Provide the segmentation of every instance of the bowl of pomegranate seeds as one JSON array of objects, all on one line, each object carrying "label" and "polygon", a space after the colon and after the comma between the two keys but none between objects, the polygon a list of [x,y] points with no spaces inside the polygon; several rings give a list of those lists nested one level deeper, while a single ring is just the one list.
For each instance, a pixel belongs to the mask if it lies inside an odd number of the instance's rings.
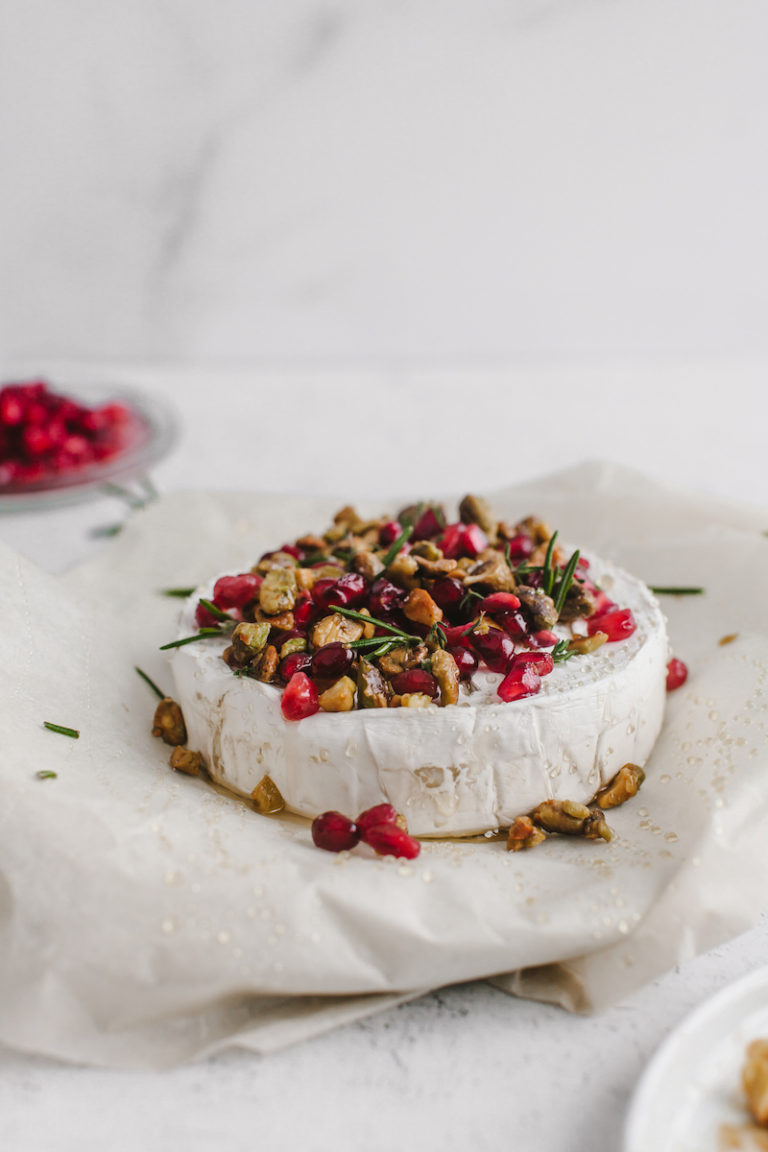
[{"label": "bowl of pomegranate seeds", "polygon": [[0,498],[7,507],[21,507],[29,501],[67,500],[91,494],[103,483],[142,472],[166,454],[173,442],[176,429],[172,415],[154,400],[139,393],[122,389],[90,388],[63,393],[44,380],[9,382],[0,388]]}]

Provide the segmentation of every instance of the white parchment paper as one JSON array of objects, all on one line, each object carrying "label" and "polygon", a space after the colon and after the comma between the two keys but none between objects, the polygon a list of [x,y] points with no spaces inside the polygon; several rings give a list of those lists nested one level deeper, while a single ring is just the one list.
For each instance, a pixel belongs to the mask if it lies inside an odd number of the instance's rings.
[{"label": "white parchment paper", "polygon": [[[768,736],[765,695],[768,666],[768,512],[720,505],[661,488],[642,476],[605,465],[588,465],[495,496],[496,507],[509,517],[540,513],[567,538],[623,564],[653,584],[704,584],[705,596],[665,599],[673,647],[692,669],[687,685],[669,697],[667,718],[640,797],[609,815],[616,836],[610,844],[552,839],[535,852],[507,854],[503,842],[427,842],[414,863],[374,858],[363,849],[336,857],[314,849],[305,821],[260,817],[246,803],[169,770],[166,747],[148,734],[155,700],[133,669],[138,664],[164,687],[171,680],[158,645],[174,636],[178,603],[158,595],[162,587],[196,584],[215,572],[250,565],[264,549],[325,524],[336,504],[312,499],[200,494],[168,496],[139,513],[96,561],[56,579],[0,549],[3,592],[0,673],[3,708],[0,809],[0,1041],[19,1048],[107,1066],[165,1066],[235,1043],[267,1051],[451,982],[487,977],[508,991],[555,1001],[577,1011],[603,1007],[680,960],[750,927],[765,906],[764,847],[768,833]],[[80,729],[77,741],[43,730],[44,719]],[[38,779],[41,768],[57,772],[56,779]]]}]

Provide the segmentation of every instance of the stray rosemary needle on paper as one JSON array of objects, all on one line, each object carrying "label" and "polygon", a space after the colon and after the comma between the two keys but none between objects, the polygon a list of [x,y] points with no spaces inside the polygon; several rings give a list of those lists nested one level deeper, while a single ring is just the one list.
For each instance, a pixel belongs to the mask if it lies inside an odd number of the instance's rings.
[{"label": "stray rosemary needle on paper", "polygon": [[136,666],[134,666],[137,673],[157,696],[160,699],[164,699],[165,695],[155,683],[143,670]]},{"label": "stray rosemary needle on paper", "polygon": [[53,779],[58,777],[58,775],[55,771],[47,770],[39,770],[36,774],[37,778],[42,780],[49,779]]},{"label": "stray rosemary needle on paper", "polygon": [[43,726],[50,731],[58,733],[76,739],[80,737],[80,732],[73,728],[56,724],[51,722],[43,722]]}]

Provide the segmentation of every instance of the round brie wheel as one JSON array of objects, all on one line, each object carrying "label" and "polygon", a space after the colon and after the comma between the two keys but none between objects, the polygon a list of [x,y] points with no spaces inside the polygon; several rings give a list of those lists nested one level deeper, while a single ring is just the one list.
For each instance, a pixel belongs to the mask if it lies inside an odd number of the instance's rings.
[{"label": "round brie wheel", "polygon": [[[546,799],[589,802],[626,762],[644,766],[660,731],[665,706],[668,647],[664,616],[647,586],[620,569],[592,558],[590,573],[621,607],[632,609],[637,628],[630,637],[556,664],[536,695],[505,704],[495,692],[503,676],[480,670],[472,677],[472,691],[463,686],[458,704],[445,707],[374,709],[318,714],[293,722],[283,719],[280,687],[234,674],[221,657],[228,640],[215,638],[173,649],[171,660],[178,701],[184,713],[189,747],[202,753],[215,780],[238,794],[250,796],[265,774],[273,780],[290,811],[311,818],[332,808],[353,818],[372,805],[388,801],[406,817],[411,834],[424,837],[465,836],[505,827]],[[212,584],[197,590],[184,607],[179,637],[195,633],[194,611],[200,596],[210,596]],[[570,636],[570,631],[558,625],[558,634]]]}]

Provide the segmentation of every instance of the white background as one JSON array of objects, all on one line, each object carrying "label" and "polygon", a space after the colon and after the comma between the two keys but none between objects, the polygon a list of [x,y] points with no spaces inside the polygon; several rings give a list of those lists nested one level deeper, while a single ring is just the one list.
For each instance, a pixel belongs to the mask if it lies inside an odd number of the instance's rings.
[{"label": "white background", "polygon": [[[768,304],[767,7],[759,0],[304,0],[269,6],[264,0],[0,1],[0,355],[6,376],[50,370],[58,380],[131,381],[175,407],[182,431],[177,451],[152,473],[162,489],[220,487],[392,495],[472,488],[483,491],[589,457],[607,456],[684,487],[768,506],[765,452]],[[596,1152],[616,1148],[633,1082],[667,1030],[716,988],[765,960],[764,927],[646,988],[601,1017],[582,1020],[478,986],[450,990],[266,1059],[233,1053],[175,1073],[118,1074],[70,1069],[13,1053],[0,1054],[0,1143],[23,1152],[239,1149],[486,1148],[507,1144],[526,1152]],[[1,518],[2,538],[57,570],[100,546],[86,531],[120,514],[114,501],[62,511]]]}]

